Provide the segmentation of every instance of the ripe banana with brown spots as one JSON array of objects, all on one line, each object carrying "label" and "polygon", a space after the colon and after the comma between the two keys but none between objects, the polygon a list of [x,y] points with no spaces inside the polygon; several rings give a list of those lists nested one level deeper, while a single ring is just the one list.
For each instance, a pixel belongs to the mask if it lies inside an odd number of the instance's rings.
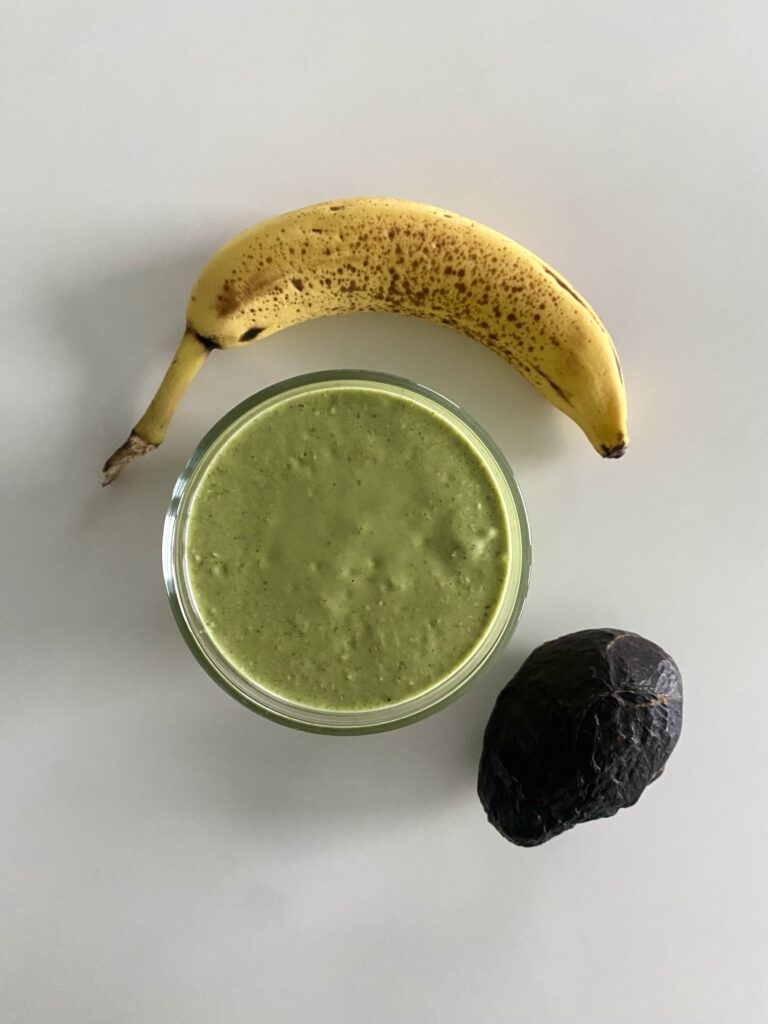
[{"label": "ripe banana with brown spots", "polygon": [[186,330],[157,393],[125,443],[110,457],[104,468],[104,483],[110,482],[127,462],[159,446],[183,393],[212,350],[236,348],[311,318],[357,311],[386,311],[429,319],[461,331],[492,349],[523,374],[547,399],[577,423],[600,454],[611,459],[623,455],[628,442],[625,393],[618,359],[611,339],[593,309],[558,273],[529,251],[493,229],[437,207],[390,198],[361,198],[317,204],[264,221],[233,238],[216,254],[202,272],[189,298]]}]

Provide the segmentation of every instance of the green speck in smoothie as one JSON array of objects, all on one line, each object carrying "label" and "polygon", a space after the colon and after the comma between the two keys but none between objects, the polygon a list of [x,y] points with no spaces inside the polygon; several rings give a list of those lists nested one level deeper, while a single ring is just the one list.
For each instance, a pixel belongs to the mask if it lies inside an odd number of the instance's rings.
[{"label": "green speck in smoothie", "polygon": [[301,393],[253,415],[215,454],[195,490],[186,533],[186,566],[192,594],[210,637],[232,664],[259,685],[300,705],[334,710],[373,709],[408,700],[439,683],[472,653],[494,617],[509,571],[509,529],[499,493],[480,455],[448,422],[415,400],[355,385]]}]

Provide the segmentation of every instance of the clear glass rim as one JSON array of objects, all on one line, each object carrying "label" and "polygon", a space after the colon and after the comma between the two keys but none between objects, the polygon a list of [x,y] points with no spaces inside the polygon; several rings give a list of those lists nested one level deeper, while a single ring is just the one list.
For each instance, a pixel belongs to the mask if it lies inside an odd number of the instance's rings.
[{"label": "clear glass rim", "polygon": [[[501,450],[478,422],[454,402],[433,389],[399,376],[379,372],[343,369],[314,372],[286,379],[257,392],[226,413],[202,438],[177,479],[165,519],[162,547],[163,577],[173,616],[188,647],[211,678],[241,704],[273,721],[295,728],[315,732],[349,735],[383,731],[409,724],[437,711],[462,693],[506,643],[517,625],[528,590],[531,561],[530,533],[525,506],[514,474]],[[198,617],[185,575],[185,539],[187,514],[197,484],[212,457],[253,411],[290,393],[335,384],[342,388],[358,382],[410,395],[445,418],[474,447],[491,474],[501,496],[510,532],[510,547],[519,564],[519,571],[510,571],[492,623],[468,658],[436,685],[406,701],[376,709],[345,711],[309,708],[282,698],[244,677],[217,649]]]}]

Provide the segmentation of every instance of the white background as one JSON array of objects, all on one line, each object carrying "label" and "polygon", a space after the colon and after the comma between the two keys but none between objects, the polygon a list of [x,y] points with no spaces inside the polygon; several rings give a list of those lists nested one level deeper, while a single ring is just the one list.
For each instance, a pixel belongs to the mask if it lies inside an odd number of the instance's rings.
[{"label": "white background", "polygon": [[[2,448],[2,714],[0,718],[0,1018],[5,1023],[147,1024],[229,1022],[368,1024],[699,1024],[761,1021],[767,1015],[766,732],[768,346],[765,330],[768,16],[761,2],[340,2],[35,1],[7,5],[3,27]],[[233,404],[267,384],[298,372],[345,365],[412,376],[459,401],[493,433],[513,463],[529,507],[534,545],[532,588],[520,627],[503,661],[462,699],[430,720],[391,734],[345,740],[290,732],[248,713],[209,682],[178,637],[162,587],[158,546],[173,481],[200,436]],[[210,253],[233,232],[261,218],[315,201],[364,194],[405,196],[455,209],[512,235],[562,271],[600,311],[619,348],[628,384],[632,446],[622,462],[601,462],[579,431],[494,355],[464,337],[425,323],[365,315],[307,324],[238,353],[213,355],[183,403],[162,448],[102,491],[98,468],[142,412],[177,342],[190,283]],[[639,630],[678,659],[687,689],[684,735],[664,774],[635,807],[528,851],[508,845],[486,822],[473,788],[483,728],[497,692],[534,645],[572,629],[606,625]]]}]

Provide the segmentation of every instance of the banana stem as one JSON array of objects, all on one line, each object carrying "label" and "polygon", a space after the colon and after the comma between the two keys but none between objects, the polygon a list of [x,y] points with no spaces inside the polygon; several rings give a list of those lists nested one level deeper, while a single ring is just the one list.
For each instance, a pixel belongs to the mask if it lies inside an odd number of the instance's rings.
[{"label": "banana stem", "polygon": [[183,395],[203,364],[211,349],[196,333],[188,329],[182,337],[172,361],[156,393],[146,411],[133,429],[128,439],[112,454],[103,467],[103,486],[111,483],[125,466],[136,458],[152,451],[161,444],[170,421]]}]

